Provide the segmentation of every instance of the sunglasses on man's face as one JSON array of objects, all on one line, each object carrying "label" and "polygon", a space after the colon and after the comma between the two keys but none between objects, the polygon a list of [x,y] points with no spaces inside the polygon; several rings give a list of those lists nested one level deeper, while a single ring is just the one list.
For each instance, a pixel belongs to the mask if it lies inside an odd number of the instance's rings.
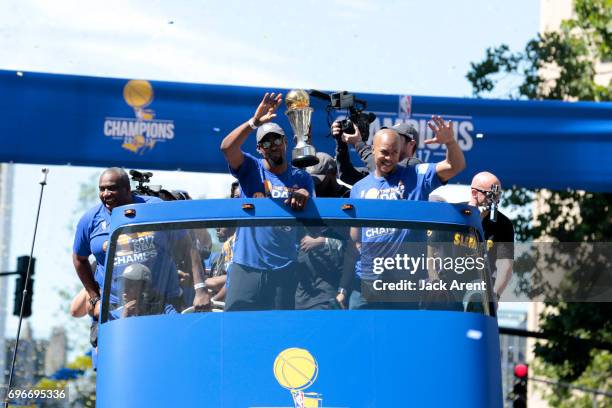
[{"label": "sunglasses on man's face", "polygon": [[485,190],[473,187],[470,187],[474,190],[481,193],[487,197],[487,198],[499,200],[500,196],[500,193],[498,192],[494,192],[490,190]]},{"label": "sunglasses on man's face", "polygon": [[276,146],[280,146],[283,142],[283,138],[281,137],[277,138],[275,138],[271,140],[266,140],[259,143],[260,144],[258,145],[264,149],[269,149],[273,144]]}]

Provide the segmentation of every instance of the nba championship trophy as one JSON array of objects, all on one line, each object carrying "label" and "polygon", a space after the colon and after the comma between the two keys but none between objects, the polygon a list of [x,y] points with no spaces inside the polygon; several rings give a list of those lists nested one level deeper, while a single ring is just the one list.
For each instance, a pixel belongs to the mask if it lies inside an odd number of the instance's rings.
[{"label": "nba championship trophy", "polygon": [[310,387],[316,380],[318,373],[318,364],[312,355],[308,350],[299,348],[288,348],[279,353],[274,362],[273,370],[275,377],[281,386],[290,391],[293,399],[295,408],[322,408],[322,395],[315,392],[304,392],[305,389]]},{"label": "nba championship trophy", "polygon": [[309,142],[310,125],[313,108],[309,106],[309,96],[307,92],[303,90],[291,90],[287,95],[285,99],[288,110],[285,113],[291,125],[294,132],[296,145],[292,152],[292,164],[298,167],[306,167],[318,164],[319,160],[316,156],[316,150]]}]

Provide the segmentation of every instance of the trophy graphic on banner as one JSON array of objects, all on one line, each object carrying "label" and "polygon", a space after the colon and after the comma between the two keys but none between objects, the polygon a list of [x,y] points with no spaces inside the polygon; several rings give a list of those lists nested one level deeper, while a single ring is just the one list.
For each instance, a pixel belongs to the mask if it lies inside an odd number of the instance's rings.
[{"label": "trophy graphic on banner", "polygon": [[318,364],[312,355],[308,350],[299,348],[288,348],[279,353],[274,362],[273,368],[274,376],[282,387],[290,391],[293,399],[295,408],[322,408],[322,395],[315,392],[304,392],[305,389],[313,385],[318,375]]},{"label": "trophy graphic on banner", "polygon": [[310,125],[313,108],[309,106],[309,96],[307,92],[303,90],[291,90],[287,95],[285,99],[287,107],[286,114],[294,132],[296,145],[292,152],[292,164],[297,167],[306,167],[318,164],[319,160],[316,156],[316,150],[309,142]]}]

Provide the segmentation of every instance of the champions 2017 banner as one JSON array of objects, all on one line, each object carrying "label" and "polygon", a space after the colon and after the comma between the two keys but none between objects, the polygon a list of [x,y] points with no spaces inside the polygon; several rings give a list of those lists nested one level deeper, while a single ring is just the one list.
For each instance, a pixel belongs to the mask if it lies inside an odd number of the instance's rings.
[{"label": "champions 2017 banner", "polygon": [[[227,166],[219,149],[221,141],[233,128],[249,119],[266,91],[287,93],[287,89],[268,89],[248,87],[161,82],[136,79],[117,79],[6,71],[0,71],[0,162],[57,164],[214,172],[227,172]],[[445,146],[425,145],[422,140],[433,137],[426,123],[433,113],[453,121],[458,142],[466,157],[467,169],[453,181],[467,183],[476,172],[487,170],[496,174],[506,186],[514,185],[532,188],[566,189],[571,188],[592,191],[612,191],[612,103],[496,100],[357,93],[357,97],[367,102],[367,111],[375,113],[377,118],[371,125],[371,135],[382,126],[390,126],[400,121],[411,122],[422,134],[417,155],[422,161],[435,162],[445,158]],[[312,119],[312,142],[318,150],[334,154],[335,142],[329,135],[329,121],[345,117],[346,111],[326,111],[326,102],[311,97],[311,105],[315,110]],[[292,132],[282,106],[278,113],[278,122],[289,136]],[[255,136],[245,143],[244,151],[255,152]],[[354,164],[361,166],[355,155]]]}]

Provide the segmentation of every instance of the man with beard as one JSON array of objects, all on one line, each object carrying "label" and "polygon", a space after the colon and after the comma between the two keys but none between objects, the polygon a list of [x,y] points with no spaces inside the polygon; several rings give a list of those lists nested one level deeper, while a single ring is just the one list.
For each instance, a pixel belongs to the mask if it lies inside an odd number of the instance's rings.
[{"label": "man with beard", "polygon": [[[252,118],[240,125],[224,138],[220,147],[228,163],[231,172],[239,181],[242,197],[264,197],[281,199],[294,210],[303,210],[309,197],[315,195],[311,177],[304,171],[288,164],[286,158],[287,142],[283,129],[278,125],[271,122],[276,116],[276,112],[282,101],[282,94],[266,93]],[[229,270],[226,306],[227,311],[242,310],[294,309],[295,267],[298,253],[297,246],[299,240],[297,227],[276,227],[245,227],[237,229],[233,261]],[[243,152],[241,148],[251,132],[256,129],[257,152],[263,157],[258,158]]]},{"label": "man with beard", "polygon": [[[512,223],[503,213],[497,211],[495,222],[490,216],[492,203],[498,203],[501,192],[501,183],[495,175],[489,172],[480,172],[473,177],[471,184],[471,195],[469,204],[478,207],[480,211],[483,229],[487,246],[487,252],[494,285],[493,291],[499,298],[508,284],[512,276],[513,270],[514,248],[514,231]],[[497,186],[497,192],[492,191],[494,186]]]}]

